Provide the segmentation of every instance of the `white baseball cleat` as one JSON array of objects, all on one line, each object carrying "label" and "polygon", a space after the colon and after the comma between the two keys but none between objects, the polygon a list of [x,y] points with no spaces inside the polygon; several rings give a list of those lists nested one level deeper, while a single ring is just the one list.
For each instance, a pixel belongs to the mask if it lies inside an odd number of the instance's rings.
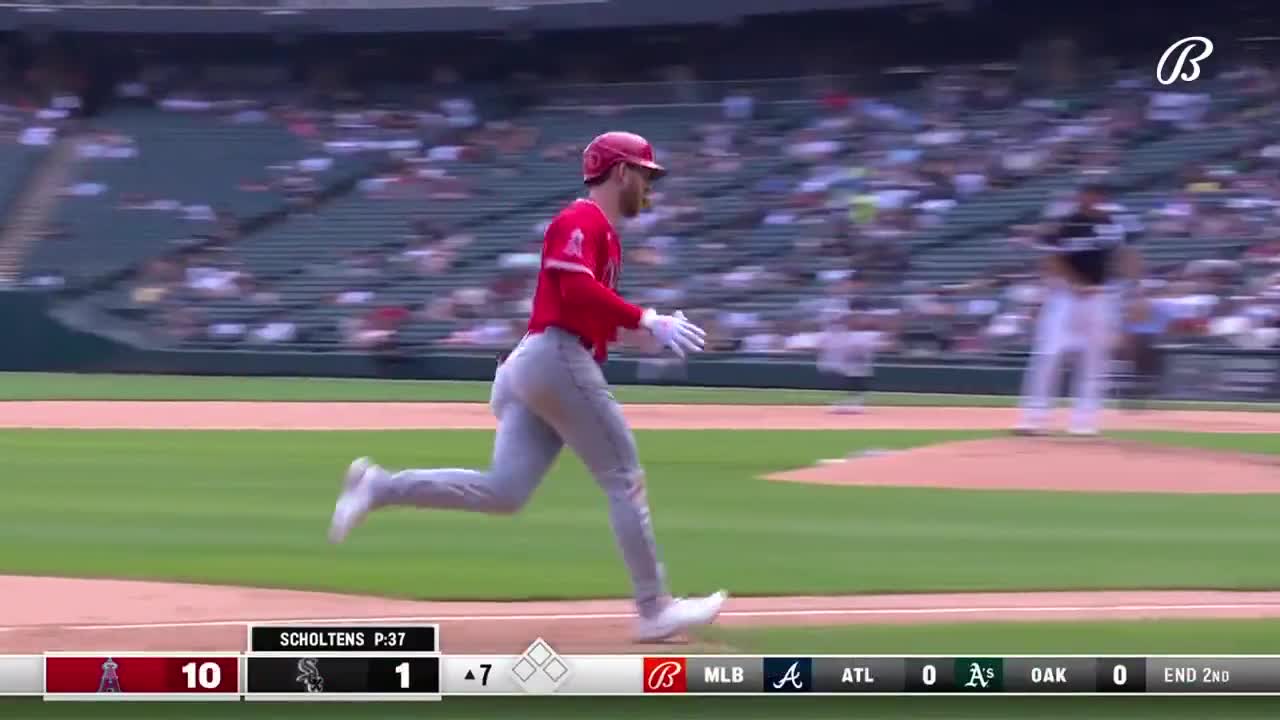
[{"label": "white baseball cleat", "polygon": [[1037,425],[1027,424],[1019,424],[1010,430],[1014,435],[1030,437],[1040,436],[1044,436],[1050,433],[1042,427]]},{"label": "white baseball cleat", "polygon": [[635,639],[639,642],[655,642],[667,639],[693,627],[712,623],[719,614],[728,596],[726,591],[722,590],[706,597],[672,599],[660,613],[650,618],[642,618],[638,621],[635,632]]},{"label": "white baseball cleat", "polygon": [[341,543],[353,529],[359,525],[370,510],[373,502],[371,483],[371,473],[381,472],[381,468],[366,457],[360,457],[351,463],[344,477],[343,488],[336,503],[328,534],[330,543]]},{"label": "white baseball cleat", "polygon": [[1096,436],[1100,433],[1096,428],[1082,427],[1073,427],[1068,430],[1069,435],[1077,437],[1092,437]]}]

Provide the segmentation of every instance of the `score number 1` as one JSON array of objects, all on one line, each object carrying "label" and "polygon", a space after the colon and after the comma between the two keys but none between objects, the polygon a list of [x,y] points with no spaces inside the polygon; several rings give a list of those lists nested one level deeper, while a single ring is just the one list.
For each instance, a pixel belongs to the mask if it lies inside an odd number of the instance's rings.
[{"label": "score number 1", "polygon": [[[410,663],[406,661],[395,666],[394,670],[399,677],[400,689],[410,689],[412,685],[411,680],[412,679]],[[479,666],[483,669],[481,680],[481,685],[487,685],[487,681],[493,664],[484,663]]]},{"label": "score number 1", "polygon": [[393,658],[382,657],[368,659],[367,684],[367,693],[393,693],[438,694],[440,687],[439,668],[441,660],[437,657]]}]

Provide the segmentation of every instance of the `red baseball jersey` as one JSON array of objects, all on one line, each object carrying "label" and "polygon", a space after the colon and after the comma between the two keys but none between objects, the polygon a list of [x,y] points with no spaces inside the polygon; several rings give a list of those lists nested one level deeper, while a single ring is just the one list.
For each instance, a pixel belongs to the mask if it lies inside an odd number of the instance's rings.
[{"label": "red baseball jersey", "polygon": [[608,345],[617,339],[618,320],[606,307],[582,306],[567,303],[562,285],[564,276],[570,273],[587,275],[616,294],[621,264],[621,249],[619,237],[602,210],[591,200],[579,199],[567,206],[552,220],[544,236],[540,267],[529,326],[530,333],[554,326],[578,335],[599,361],[606,359]]}]

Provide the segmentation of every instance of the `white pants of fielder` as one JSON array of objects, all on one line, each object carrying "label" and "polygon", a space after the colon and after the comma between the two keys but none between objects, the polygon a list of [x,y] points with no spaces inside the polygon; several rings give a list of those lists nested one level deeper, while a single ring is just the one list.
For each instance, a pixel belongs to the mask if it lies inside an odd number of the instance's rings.
[{"label": "white pants of fielder", "polygon": [[1110,366],[1111,351],[1120,305],[1115,291],[1109,287],[1093,292],[1081,292],[1063,287],[1050,291],[1039,316],[1031,357],[1024,378],[1022,390],[1020,428],[1040,429],[1047,420],[1060,386],[1064,355],[1078,350],[1072,392],[1074,403],[1069,427],[1072,432],[1096,433]]}]

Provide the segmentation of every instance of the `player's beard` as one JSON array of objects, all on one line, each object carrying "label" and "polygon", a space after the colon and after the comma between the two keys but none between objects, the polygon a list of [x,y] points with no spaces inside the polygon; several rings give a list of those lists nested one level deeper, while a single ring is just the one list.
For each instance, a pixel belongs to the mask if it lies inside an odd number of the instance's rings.
[{"label": "player's beard", "polygon": [[634,187],[628,189],[623,193],[622,213],[626,218],[634,218],[647,206],[646,197],[646,192],[643,187]]}]

